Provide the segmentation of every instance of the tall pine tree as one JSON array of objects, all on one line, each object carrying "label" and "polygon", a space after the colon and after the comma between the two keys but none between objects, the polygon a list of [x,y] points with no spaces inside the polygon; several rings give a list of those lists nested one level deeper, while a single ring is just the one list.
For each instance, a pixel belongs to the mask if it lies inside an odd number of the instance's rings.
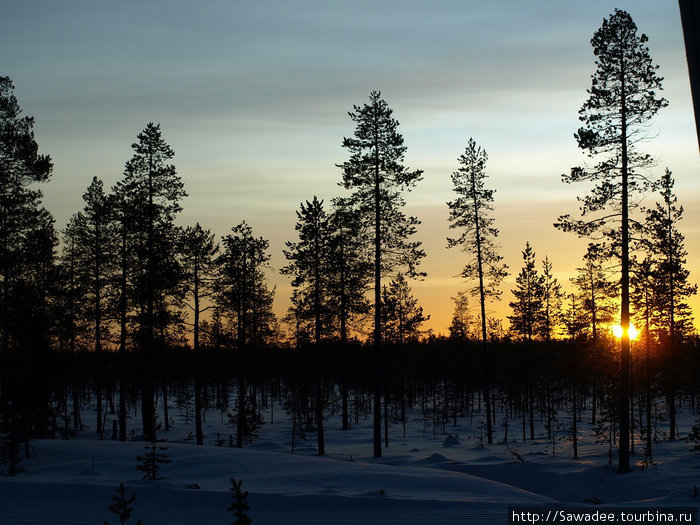
[{"label": "tall pine tree", "polygon": [[144,379],[141,388],[142,423],[145,437],[153,441],[155,434],[153,422],[155,417],[154,398],[156,357],[159,346],[158,334],[160,330],[158,309],[167,294],[172,292],[177,284],[177,271],[174,229],[174,219],[181,210],[180,201],[186,196],[181,179],[177,174],[174,165],[170,163],[174,155],[172,148],[164,141],[159,125],[148,123],[132,146],[135,155],[125,164],[124,177],[117,187],[128,203],[126,207],[134,215],[129,222],[132,231],[131,239],[137,262],[133,277],[135,297],[138,307],[138,343],[144,366]]},{"label": "tall pine tree", "polygon": [[216,270],[216,258],[219,248],[214,239],[214,235],[210,230],[202,228],[198,222],[194,227],[187,227],[182,233],[180,239],[180,255],[186,299],[191,298],[191,302],[185,302],[192,313],[192,331],[194,370],[195,422],[196,444],[203,446],[201,374],[201,348],[200,344],[201,314],[210,309],[212,305],[202,306],[204,302],[214,295],[214,281]]},{"label": "tall pine tree", "polygon": [[29,438],[45,433],[48,421],[49,395],[47,388],[49,337],[49,293],[55,279],[54,255],[57,239],[52,216],[41,204],[42,192],[34,185],[48,181],[52,168],[50,156],[38,154],[38,146],[34,136],[34,118],[21,115],[22,111],[14,94],[14,87],[9,77],[0,77],[0,414],[2,426],[0,430],[11,433],[13,442],[25,442],[25,455],[29,455]]},{"label": "tall pine tree", "polygon": [[217,304],[228,317],[234,329],[238,368],[237,373],[238,378],[236,424],[236,446],[241,449],[245,440],[249,440],[252,428],[248,421],[256,414],[250,414],[251,406],[247,398],[247,381],[248,363],[247,354],[252,348],[264,346],[274,334],[275,319],[272,310],[274,291],[269,289],[266,282],[265,273],[270,257],[268,251],[270,242],[260,237],[255,237],[252,229],[245,221],[232,228],[231,233],[223,238],[222,244],[223,250],[218,259],[219,270],[216,297]]},{"label": "tall pine tree", "polygon": [[373,336],[375,360],[374,367],[374,386],[373,441],[374,457],[381,457],[381,389],[382,367],[381,345],[382,339],[382,305],[381,301],[382,277],[398,267],[405,267],[409,276],[418,275],[417,266],[425,255],[420,242],[407,240],[415,233],[419,221],[414,217],[406,217],[401,208],[406,204],[401,192],[411,190],[422,178],[422,170],[411,171],[403,165],[406,149],[402,135],[397,131],[399,122],[392,117],[393,111],[381,97],[381,92],[373,91],[368,104],[355,107],[348,115],[356,125],[354,137],[344,138],[343,145],[350,154],[350,158],[340,166],[343,170],[343,180],[341,185],[352,192],[352,200],[369,230],[374,254],[374,325]]},{"label": "tall pine tree", "polygon": [[652,163],[651,157],[638,151],[637,146],[646,134],[649,120],[668,103],[659,94],[662,78],[657,75],[658,66],[654,65],[646,45],[648,38],[645,34],[638,35],[636,25],[627,12],[616,9],[595,33],[591,41],[597,60],[588,99],[579,112],[579,118],[584,124],[575,135],[580,148],[592,157],[599,156],[603,159],[592,169],[577,167],[562,178],[566,182],[592,181],[597,183],[590,194],[582,198],[581,214],[585,218],[576,220],[567,215],[561,217],[556,226],[566,231],[572,231],[582,236],[601,234],[609,239],[621,261],[620,289],[621,293],[621,360],[618,414],[620,421],[619,463],[617,470],[621,473],[629,472],[630,417],[629,410],[631,362],[629,328],[630,320],[630,202],[630,194],[646,188],[646,179],[641,170]]},{"label": "tall pine tree", "polygon": [[328,217],[323,207],[323,201],[314,196],[311,202],[302,203],[297,214],[297,221],[295,228],[299,236],[298,242],[287,242],[287,248],[284,252],[289,264],[282,269],[282,273],[293,276],[292,284],[295,289],[297,305],[307,305],[308,312],[298,309],[298,315],[310,318],[313,323],[314,356],[312,365],[314,382],[314,402],[317,439],[319,456],[325,454],[324,423],[323,411],[325,406],[322,385],[322,372],[320,362],[321,344],[329,316],[328,299],[328,282],[329,278],[328,263],[330,236]]},{"label": "tall pine tree", "polygon": [[494,190],[488,189],[485,184],[487,176],[485,169],[487,158],[486,151],[470,138],[464,153],[458,158],[460,166],[452,175],[453,189],[458,195],[457,199],[447,203],[450,210],[450,228],[460,230],[460,237],[448,238],[448,247],[461,246],[467,255],[468,261],[462,271],[462,277],[473,283],[468,291],[479,297],[483,372],[482,388],[486,412],[488,444],[493,442],[491,390],[490,370],[491,366],[487,343],[489,339],[487,325],[486,305],[488,299],[498,299],[500,295],[499,285],[507,274],[507,267],[498,253],[495,241],[499,231],[494,227],[494,219],[490,215],[493,210]]},{"label": "tall pine tree", "polygon": [[649,253],[653,254],[655,283],[657,302],[657,324],[662,334],[667,357],[666,374],[667,401],[669,408],[670,439],[676,439],[676,370],[678,365],[680,344],[693,330],[693,322],[687,298],[697,293],[697,285],[688,282],[690,273],[686,266],[687,253],[685,249],[685,239],[678,229],[678,224],[682,218],[683,207],[678,205],[674,189],[674,179],[667,168],[660,181],[660,195],[662,200],[654,208],[647,211],[645,224],[647,231],[647,246]]},{"label": "tall pine tree", "polygon": [[97,415],[96,433],[102,434],[103,405],[102,396],[102,361],[103,341],[107,338],[108,300],[109,285],[113,280],[117,250],[117,241],[113,209],[113,199],[105,194],[103,182],[95,176],[83,197],[85,208],[75,216],[75,223],[78,252],[78,273],[85,289],[84,314],[91,324],[92,343],[95,359],[95,375]]}]

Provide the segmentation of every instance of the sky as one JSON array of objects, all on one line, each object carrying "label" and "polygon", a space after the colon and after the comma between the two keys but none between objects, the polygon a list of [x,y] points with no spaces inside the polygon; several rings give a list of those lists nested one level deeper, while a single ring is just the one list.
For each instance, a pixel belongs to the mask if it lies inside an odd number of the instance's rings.
[{"label": "sky", "polygon": [[[680,229],[685,235],[692,281],[700,262],[700,166],[678,2],[653,0],[567,2],[558,0],[501,1],[347,1],[124,1],[120,2],[0,0],[0,75],[11,77],[23,113],[35,117],[35,134],[41,153],[49,154],[55,163],[51,181],[43,186],[45,206],[53,213],[59,230],[84,204],[81,197],[94,175],[110,186],[121,178],[135,138],[148,122],[160,123],[164,139],[175,151],[174,163],[188,191],[178,222],[183,225],[198,223],[223,236],[245,219],[257,235],[270,239],[271,262],[270,281],[277,285],[276,312],[283,316],[292,290],[288,279],[277,272],[286,263],[282,254],[285,241],[294,239],[295,213],[302,201],[343,195],[339,165],[349,157],[341,142],[355,130],[347,111],[368,101],[369,92],[378,89],[393,111],[407,147],[405,166],[424,170],[424,178],[407,197],[406,211],[423,221],[416,236],[428,253],[421,267],[429,276],[411,287],[431,320],[426,325],[437,333],[447,333],[452,311],[452,297],[466,285],[458,276],[465,260],[459,249],[446,250],[448,202],[454,198],[450,177],[471,136],[488,152],[488,186],[496,190],[494,211],[501,250],[512,275],[503,283],[503,301],[491,308],[493,315],[505,317],[526,240],[531,243],[540,261],[547,255],[565,288],[581,262],[587,241],[552,228],[558,215],[577,212],[576,196],[586,194],[586,185],[564,185],[560,175],[587,161],[572,135],[579,128],[578,114],[595,68],[590,38],[615,7],[627,10],[646,35],[670,105],[652,122],[644,149],[658,161],[651,173],[660,175],[667,166],[676,178],[676,191],[686,211]],[[654,196],[648,196],[643,204],[653,205]]]}]

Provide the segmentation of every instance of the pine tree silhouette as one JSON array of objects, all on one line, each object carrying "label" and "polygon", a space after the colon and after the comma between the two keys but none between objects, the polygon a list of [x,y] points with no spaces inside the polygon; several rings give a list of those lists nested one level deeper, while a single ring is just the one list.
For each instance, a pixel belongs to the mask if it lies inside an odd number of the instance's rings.
[{"label": "pine tree silhouette", "polygon": [[231,491],[233,492],[232,497],[233,501],[230,507],[227,508],[227,511],[232,512],[234,517],[236,518],[232,525],[247,525],[252,523],[252,519],[245,513],[250,509],[247,502],[248,491],[243,492],[241,488],[242,484],[242,480],[237,482],[234,478],[230,478],[232,485]]},{"label": "pine tree silhouette", "polygon": [[[121,525],[125,525],[131,516],[133,509],[130,505],[134,502],[135,498],[134,494],[127,498],[126,493],[126,489],[121,482],[120,486],[114,491],[118,494],[111,497],[115,502],[108,507],[111,512],[117,515],[120,521]],[[141,525],[142,521],[138,520],[135,525]],[[104,521],[105,525],[109,525],[107,521]]]},{"label": "pine tree silhouette", "polygon": [[[136,459],[142,463],[137,465],[136,469],[144,472],[143,480],[158,480],[163,478],[159,473],[162,464],[166,464],[172,461],[166,452],[168,447],[158,445],[165,442],[165,439],[157,439],[154,431],[150,444],[144,448],[148,451],[144,456],[138,456]],[[160,423],[156,424],[157,415],[154,419],[154,428],[157,432],[161,427]]]}]

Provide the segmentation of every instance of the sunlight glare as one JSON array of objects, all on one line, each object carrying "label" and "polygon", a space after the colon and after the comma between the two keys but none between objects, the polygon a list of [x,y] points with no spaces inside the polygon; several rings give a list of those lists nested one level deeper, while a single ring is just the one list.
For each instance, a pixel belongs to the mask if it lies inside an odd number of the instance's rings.
[{"label": "sunlight glare", "polygon": [[[629,330],[629,337],[631,341],[636,339],[638,337],[639,333],[632,323],[630,323]],[[616,338],[621,338],[623,334],[623,330],[622,326],[618,324],[612,327],[612,331]]]}]

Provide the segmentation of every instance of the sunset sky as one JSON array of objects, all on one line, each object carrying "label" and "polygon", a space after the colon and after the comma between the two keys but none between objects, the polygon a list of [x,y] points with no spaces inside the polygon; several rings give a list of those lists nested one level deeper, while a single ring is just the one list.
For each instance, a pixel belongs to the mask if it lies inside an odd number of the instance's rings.
[{"label": "sunset sky", "polygon": [[[579,265],[587,242],[553,229],[552,223],[563,213],[577,213],[576,196],[585,194],[585,185],[566,186],[560,175],[586,160],[572,138],[595,65],[589,39],[615,7],[629,11],[641,31],[649,36],[649,49],[663,76],[664,94],[671,104],[652,123],[649,142],[641,148],[658,159],[653,172],[660,175],[666,166],[674,172],[677,193],[687,212],[680,228],[686,237],[692,281],[697,281],[700,253],[700,166],[678,3],[672,0],[589,1],[357,1],[353,2],[305,1],[121,1],[4,1],[0,21],[0,75],[11,77],[24,114],[34,116],[36,137],[41,152],[51,155],[55,167],[51,181],[43,187],[46,205],[62,229],[71,214],[83,208],[82,195],[94,175],[110,186],[120,178],[137,134],[151,121],[161,124],[164,138],[176,152],[174,162],[189,194],[178,222],[186,226],[198,222],[221,235],[244,219],[272,245],[271,281],[277,284],[276,312],[283,316],[291,290],[288,279],[279,275],[285,241],[294,239],[295,212],[302,200],[342,196],[340,163],[348,158],[340,143],[355,130],[347,112],[367,101],[370,91],[380,89],[398,121],[407,147],[406,166],[424,170],[424,179],[408,197],[407,211],[423,220],[417,238],[424,242],[426,280],[411,284],[436,332],[448,333],[453,296],[465,286],[458,275],[465,261],[458,249],[446,250],[447,201],[454,198],[450,178],[470,136],[488,152],[489,186],[496,189],[495,214],[503,255],[512,272],[502,289],[513,289],[526,240],[531,242],[539,260],[548,255],[564,287]],[[509,292],[493,312],[503,317],[509,313]]]}]

